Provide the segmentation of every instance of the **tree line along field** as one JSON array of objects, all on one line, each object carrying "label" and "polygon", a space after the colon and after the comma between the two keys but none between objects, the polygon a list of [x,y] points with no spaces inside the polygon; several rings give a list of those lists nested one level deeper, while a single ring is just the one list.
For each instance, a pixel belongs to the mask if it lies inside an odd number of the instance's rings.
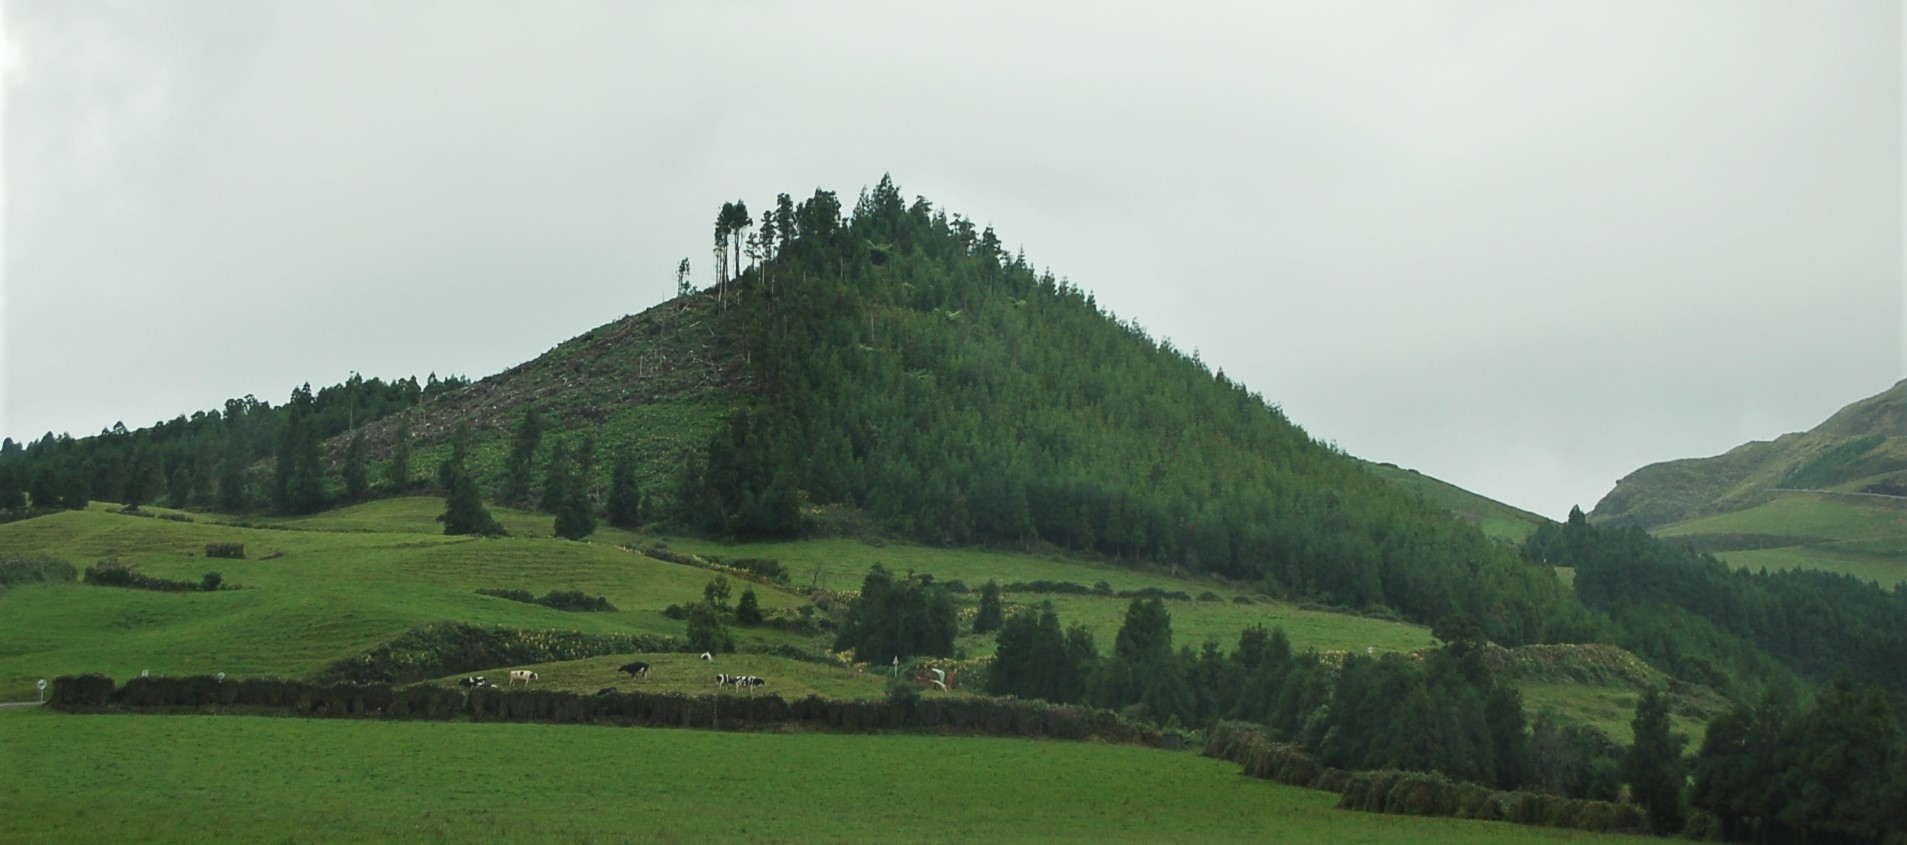
[{"label": "tree line along field", "polygon": [[1392,816],[1334,810],[1337,795],[1241,776],[1236,765],[1194,755],[1123,745],[954,737],[757,733],[509,724],[370,722],[229,716],[87,716],[0,710],[0,757],[9,761],[0,777],[0,839],[25,844],[83,841],[210,842],[686,842],[746,839],[750,841],[1014,842],[1614,842],[1611,837],[1502,823]]},{"label": "tree line along field", "polygon": [[[342,658],[369,650],[418,625],[449,620],[524,629],[683,636],[685,625],[660,613],[667,606],[699,601],[712,572],[649,558],[621,546],[647,547],[658,540],[604,527],[586,544],[548,538],[549,517],[503,508],[493,510],[516,537],[484,540],[442,536],[436,497],[384,499],[310,516],[259,521],[272,527],[240,527],[238,518],[198,512],[187,522],[110,513],[105,505],[0,525],[0,554],[39,554],[65,559],[79,568],[111,556],[155,577],[196,581],[207,570],[219,571],[230,591],[166,593],[71,584],[27,585],[0,593],[0,700],[32,699],[35,680],[96,671],[123,680],[139,673],[309,677]],[[1042,580],[1219,595],[1220,601],[1168,601],[1176,645],[1196,648],[1208,638],[1229,652],[1250,625],[1282,626],[1297,650],[1407,652],[1433,643],[1423,627],[1254,599],[1237,604],[1240,592],[1224,585],[1052,556],[840,540],[733,545],[669,538],[676,550],[731,557],[778,557],[793,576],[790,592],[755,585],[764,609],[797,607],[811,578],[836,588],[853,587],[874,562],[978,586],[986,580]],[[547,682],[585,693],[607,686],[689,692],[707,690],[715,669],[684,665],[681,654],[644,657],[658,668],[651,678],[632,682],[615,671],[615,658],[534,665]],[[762,655],[739,654],[722,671],[766,677],[783,696],[879,697],[880,676]],[[1087,625],[1102,652],[1111,652],[1128,602],[1113,596],[1008,592],[1008,607],[1051,601],[1065,623]],[[495,587],[542,592],[573,589],[606,597],[618,610],[613,613],[573,613],[476,594]],[[831,646],[831,636],[735,627],[740,646],[781,644],[817,654]],[[956,645],[970,658],[992,654],[994,636],[970,634],[964,626]],[[247,559],[207,559],[206,543],[244,543]],[[1570,684],[1598,701],[1635,693],[1633,688]],[[1568,714],[1572,699],[1553,688],[1545,702]],[[978,681],[970,670],[962,687]]]}]

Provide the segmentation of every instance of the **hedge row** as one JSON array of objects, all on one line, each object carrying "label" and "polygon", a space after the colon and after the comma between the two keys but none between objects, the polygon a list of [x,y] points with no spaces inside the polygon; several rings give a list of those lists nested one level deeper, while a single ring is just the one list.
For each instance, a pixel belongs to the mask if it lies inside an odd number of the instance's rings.
[{"label": "hedge row", "polygon": [[750,558],[730,559],[719,556],[677,552],[659,543],[639,551],[647,557],[672,563],[725,572],[749,580],[772,584],[787,585],[790,579],[788,571],[777,560]]},{"label": "hedge row", "polygon": [[318,675],[323,682],[402,684],[492,667],[544,663],[614,654],[646,652],[676,652],[688,650],[686,641],[672,637],[623,634],[594,634],[554,630],[536,631],[451,623],[442,623],[417,627],[366,653],[335,662]]},{"label": "hedge row", "polygon": [[111,678],[94,674],[81,676],[60,676],[53,681],[47,705],[56,709],[82,712],[113,708],[141,710],[242,708],[283,712],[292,715],[324,717],[371,716],[406,719],[447,719],[465,712],[464,697],[459,689],[421,685],[395,690],[387,685],[319,684],[276,678],[221,679],[213,676],[135,677],[116,689]]},{"label": "hedge row", "polygon": [[230,586],[221,586],[222,578],[215,573],[207,573],[201,582],[176,581],[147,576],[123,565],[115,559],[108,559],[86,568],[84,572],[84,582],[90,585],[139,589],[166,592],[210,592],[222,589],[237,589]]},{"label": "hedge row", "polygon": [[0,591],[15,585],[36,583],[71,582],[76,579],[77,573],[74,567],[66,561],[42,556],[0,554]]},{"label": "hedge row", "polygon": [[1400,771],[1352,772],[1325,767],[1294,746],[1273,743],[1254,725],[1227,722],[1212,727],[1203,755],[1241,764],[1245,774],[1297,786],[1341,793],[1337,808],[1367,812],[1507,821],[1520,824],[1604,832],[1645,833],[1645,815],[1637,805],[1575,799],[1541,793],[1496,791],[1480,785],[1452,781],[1440,775]]},{"label": "hedge row", "polygon": [[537,598],[526,589],[486,589],[475,590],[480,594],[525,603],[535,604],[558,610],[578,612],[614,612],[618,609],[603,596],[589,597],[580,590],[560,591],[551,591],[541,598]]},{"label": "hedge row", "polygon": [[224,680],[209,676],[134,678],[115,690],[112,679],[101,675],[62,676],[54,680],[48,706],[73,713],[108,710],[217,712],[229,708],[282,712],[294,716],[405,719],[446,719],[465,714],[473,721],[537,722],[756,730],[792,727],[831,732],[861,732],[897,729],[1158,745],[1160,734],[1109,711],[1015,699],[898,697],[848,701],[810,696],[790,703],[777,695],[746,696],[606,691],[595,695],[546,690],[472,689],[419,685],[396,689],[384,684],[319,684],[275,678]]}]

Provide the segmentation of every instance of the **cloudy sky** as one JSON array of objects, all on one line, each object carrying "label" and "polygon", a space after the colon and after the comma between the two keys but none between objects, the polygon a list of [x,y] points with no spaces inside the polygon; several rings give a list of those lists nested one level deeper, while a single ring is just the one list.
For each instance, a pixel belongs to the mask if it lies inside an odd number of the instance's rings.
[{"label": "cloudy sky", "polygon": [[7,0],[4,7],[4,296],[0,298],[0,433],[17,439],[146,424],[247,394],[280,403],[295,384],[430,373],[489,375],[672,293],[675,260],[689,255],[706,283],[712,221],[721,202],[834,189],[846,199],[890,172],[904,193],[995,226],[1008,245],[1278,403],[1312,434],[1366,458],[1409,466],[1551,517],[1593,503],[1631,469],[1802,429],[1907,375],[1902,288],[1902,14],[1897,2],[1388,2],[1079,4],[331,2]]}]

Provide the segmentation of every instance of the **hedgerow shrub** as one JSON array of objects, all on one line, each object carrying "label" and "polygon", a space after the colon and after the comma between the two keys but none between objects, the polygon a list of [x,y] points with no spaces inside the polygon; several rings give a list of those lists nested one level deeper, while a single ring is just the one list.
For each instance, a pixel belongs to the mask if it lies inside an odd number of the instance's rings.
[{"label": "hedgerow shrub", "polygon": [[114,681],[109,677],[97,673],[77,676],[58,676],[51,683],[51,693],[48,699],[48,706],[59,709],[103,707],[108,703],[114,691]]},{"label": "hedgerow shrub", "polygon": [[124,566],[115,559],[109,558],[85,569],[85,583],[98,586],[107,586],[167,592],[191,592],[201,590],[201,583],[160,579],[144,575]]},{"label": "hedgerow shrub", "polygon": [[244,543],[212,543],[205,546],[205,556],[209,558],[238,559],[245,559]]},{"label": "hedgerow shrub", "polygon": [[607,654],[684,651],[684,641],[671,637],[623,634],[597,634],[552,630],[535,631],[452,623],[438,623],[413,629],[368,652],[333,663],[318,675],[324,680],[364,683],[407,683],[495,666],[521,665],[580,659]]},{"label": "hedgerow shrub", "polygon": [[519,602],[536,604],[558,610],[584,612],[616,612],[616,608],[602,596],[591,598],[579,590],[561,591],[551,591],[541,598],[536,598],[529,591],[521,589],[477,589],[477,593]]},{"label": "hedgerow shrub", "polygon": [[0,554],[0,591],[15,585],[34,583],[71,582],[76,580],[76,569],[68,562],[50,557],[27,555],[10,555]]}]

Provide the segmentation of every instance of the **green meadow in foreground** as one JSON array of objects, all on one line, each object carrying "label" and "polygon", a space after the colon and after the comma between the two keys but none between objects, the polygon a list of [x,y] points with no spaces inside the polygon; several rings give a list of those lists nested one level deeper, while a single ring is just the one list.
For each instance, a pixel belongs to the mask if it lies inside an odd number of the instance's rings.
[{"label": "green meadow in foreground", "polygon": [[87,716],[0,710],[0,812],[8,842],[285,843],[356,842],[688,842],[714,840],[765,842],[1558,842],[1614,841],[1612,837],[1494,823],[1365,814],[1331,809],[1338,796],[1247,778],[1232,764],[1183,753],[1116,745],[954,737],[751,734],[544,725],[343,721],[227,716]]}]

